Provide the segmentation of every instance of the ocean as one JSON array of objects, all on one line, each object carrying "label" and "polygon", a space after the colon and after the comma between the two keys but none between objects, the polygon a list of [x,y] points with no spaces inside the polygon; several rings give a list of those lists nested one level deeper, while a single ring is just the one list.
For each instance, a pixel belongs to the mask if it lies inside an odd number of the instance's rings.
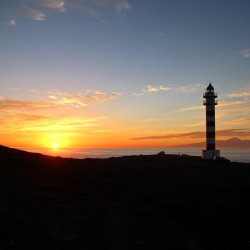
[{"label": "ocean", "polygon": [[[163,151],[167,154],[178,154],[176,155],[185,154],[195,156],[201,156],[203,150],[199,148],[79,148],[57,149],[35,148],[21,148],[24,150],[31,152],[36,152],[48,155],[66,157],[81,159],[88,158],[104,158],[124,156],[131,155],[140,155],[142,154],[147,155],[156,154]],[[232,161],[250,163],[250,149],[244,148],[244,149],[225,148],[221,150],[221,156],[226,158]]]}]

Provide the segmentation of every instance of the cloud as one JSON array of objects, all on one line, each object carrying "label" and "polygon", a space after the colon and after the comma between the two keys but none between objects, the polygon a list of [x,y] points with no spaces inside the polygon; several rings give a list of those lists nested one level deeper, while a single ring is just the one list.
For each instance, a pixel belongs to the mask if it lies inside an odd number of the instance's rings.
[{"label": "cloud", "polygon": [[155,135],[151,136],[140,137],[130,138],[133,140],[150,140],[167,139],[184,137],[193,138],[199,138],[204,137],[205,133],[206,132],[197,131],[195,132],[182,133],[176,134],[171,134],[156,136]]},{"label": "cloud", "polygon": [[57,117],[51,117],[42,123],[43,122],[38,123],[34,121],[36,123],[29,122],[29,124],[20,124],[19,129],[19,131],[23,131],[23,132],[27,131],[32,132],[55,132],[59,133],[72,132],[81,132],[84,128],[91,127],[95,127],[99,125],[99,121],[103,119],[103,117],[89,118],[84,117],[80,116],[68,116],[67,118]]},{"label": "cloud", "polygon": [[0,111],[5,111],[11,109],[41,109],[52,108],[56,106],[52,103],[43,101],[33,101],[21,100],[13,99],[2,97],[0,97]]},{"label": "cloud", "polygon": [[113,92],[109,93],[102,91],[98,90],[96,91],[89,91],[86,93],[71,94],[67,93],[57,93],[48,96],[49,100],[53,103],[57,105],[71,105],[77,107],[84,107],[90,105],[90,104],[101,103],[119,98],[122,94],[122,93],[117,92]]},{"label": "cloud", "polygon": [[[193,138],[191,139],[205,138],[205,131],[193,131],[195,132],[179,133],[173,133],[165,135],[157,136],[154,135],[152,136],[139,137],[131,138],[131,140],[157,140],[162,139],[181,138]],[[248,129],[227,129],[225,130],[221,130],[217,131],[217,136],[226,136],[230,137],[237,136],[246,137],[250,136],[250,130]]]},{"label": "cloud", "polygon": [[184,93],[194,93],[199,91],[203,89],[205,87],[202,84],[198,83],[195,84],[182,86],[175,89],[177,92]]},{"label": "cloud", "polygon": [[250,58],[250,49],[245,49],[247,50],[242,50],[240,51],[240,55],[246,58]]},{"label": "cloud", "polygon": [[[106,95],[108,93],[106,92],[101,90],[97,90],[96,89],[95,94],[100,95]],[[91,91],[90,90],[90,92],[91,92]]]},{"label": "cloud", "polygon": [[204,108],[204,106],[200,105],[196,105],[198,106],[192,106],[184,108],[178,110],[178,112],[183,112],[190,111],[203,110]]},{"label": "cloud", "polygon": [[132,7],[127,0],[121,0],[117,1],[113,1],[116,6],[117,10],[121,12],[126,11],[128,11],[132,9]]},{"label": "cloud", "polygon": [[5,23],[6,25],[11,26],[16,26],[17,24],[16,20],[15,19],[11,19],[6,22]]},{"label": "cloud", "polygon": [[239,92],[231,93],[226,95],[227,98],[239,98],[246,97],[250,97],[250,90],[248,89],[244,89],[246,90],[237,91]]},{"label": "cloud", "polygon": [[61,0],[38,0],[41,5],[51,9],[55,9],[61,11],[65,11],[65,1]]},{"label": "cloud", "polygon": [[[218,106],[217,106],[220,111],[228,107],[230,107],[230,109],[235,109],[239,110],[237,107],[239,106],[241,110],[244,106],[249,107],[249,102],[247,98],[248,97],[250,96],[250,91],[248,90],[243,90],[237,92],[224,95],[225,100],[221,101],[218,102]],[[194,105],[196,106],[192,106],[180,109],[178,112],[183,112],[190,111],[201,110],[205,108],[203,105]],[[188,93],[187,91],[186,93]]]},{"label": "cloud", "polygon": [[162,85],[156,86],[158,85],[146,85],[148,86],[144,89],[142,91],[133,93],[133,95],[138,96],[143,96],[149,94],[155,93],[163,91],[174,91],[178,93],[190,94],[193,93],[197,92],[204,88],[203,84],[197,83],[196,84],[186,85],[175,88],[172,87],[172,84],[168,84],[167,86]]},{"label": "cloud", "polygon": [[[250,94],[250,90],[248,89],[243,89],[232,93],[228,93],[223,96],[224,100],[220,102],[219,101],[218,110],[220,115],[227,115],[227,120],[232,119],[234,119],[234,121],[232,120],[231,123],[238,124],[236,121],[249,115],[250,105],[250,97],[249,99]],[[233,118],[236,117],[238,118]]]},{"label": "cloud", "polygon": [[96,104],[101,103],[119,98],[123,94],[118,92],[110,92],[110,93],[99,90],[95,91],[90,91],[83,93],[74,94],[66,93],[56,93],[50,92],[47,100],[34,101],[26,100],[13,99],[2,97],[0,97],[0,111],[23,109],[31,109],[33,110],[38,109],[42,109],[57,108],[61,106],[85,107],[91,104]]},{"label": "cloud", "polygon": [[1,122],[0,126],[2,131],[13,133],[17,135],[22,135],[26,137],[34,135],[40,135],[42,134],[47,135],[51,134],[54,135],[73,136],[83,136],[87,128],[92,128],[88,133],[90,133],[95,126],[97,130],[100,123],[106,117],[97,117],[89,118],[82,116],[67,115],[65,119],[65,115],[59,116],[38,115],[29,113],[14,112],[1,117]]},{"label": "cloud", "polygon": [[226,124],[235,125],[249,125],[250,123],[250,117],[249,115],[238,119],[230,120],[232,121],[227,121]]},{"label": "cloud", "polygon": [[132,94],[136,96],[141,96],[145,95],[152,94],[160,92],[168,91],[172,89],[171,88],[170,86],[158,85],[160,86],[152,85],[147,85],[147,87],[140,92],[134,93]]},{"label": "cloud", "polygon": [[27,7],[25,7],[24,11],[24,15],[27,17],[37,21],[41,21],[45,20],[46,16],[42,11],[34,9]]},{"label": "cloud", "polygon": [[[21,4],[19,7],[17,7],[23,16],[37,21],[41,21],[45,20],[46,16],[46,8],[51,10],[64,12],[65,11],[72,11],[79,12],[91,16],[100,20],[104,22],[104,20],[102,17],[102,11],[108,9],[112,9],[119,13],[129,12],[132,8],[132,6],[128,0],[20,0]],[[16,26],[16,19],[11,19],[4,24],[11,26]],[[12,15],[15,13],[14,6]]]},{"label": "cloud", "polygon": [[217,133],[218,136],[222,136],[231,137],[237,136],[242,137],[246,137],[250,136],[250,129],[236,129],[238,128],[234,129],[220,130]]},{"label": "cloud", "polygon": [[[6,110],[2,112],[1,121],[1,125],[3,125],[4,121],[9,123],[10,125],[10,122],[22,121],[23,122],[39,121],[46,120],[50,119],[50,116],[41,114],[35,114],[26,112],[12,111],[10,110]],[[2,114],[5,113],[5,115]]]},{"label": "cloud", "polygon": [[36,138],[45,137],[51,135],[60,135],[64,137],[78,136],[96,136],[96,134],[102,135],[111,131],[101,126],[103,120],[108,118],[106,117],[88,117],[82,116],[82,110],[76,109],[92,105],[96,105],[108,101],[113,100],[121,96],[121,93],[115,92],[107,92],[100,90],[94,90],[76,94],[64,93],[51,93],[45,100],[23,100],[0,97],[0,120],[1,118],[0,126],[1,130],[0,134],[15,134],[15,138],[13,140],[20,138],[29,138],[33,136]]},{"label": "cloud", "polygon": [[223,107],[232,106],[239,105],[243,104],[247,102],[246,100],[233,100],[229,101],[222,101],[219,103],[219,107]]},{"label": "cloud", "polygon": [[71,105],[79,107],[84,107],[88,105],[84,102],[83,98],[79,97],[62,94],[57,94],[59,95],[52,95],[48,96],[48,97],[52,103],[59,105]]}]

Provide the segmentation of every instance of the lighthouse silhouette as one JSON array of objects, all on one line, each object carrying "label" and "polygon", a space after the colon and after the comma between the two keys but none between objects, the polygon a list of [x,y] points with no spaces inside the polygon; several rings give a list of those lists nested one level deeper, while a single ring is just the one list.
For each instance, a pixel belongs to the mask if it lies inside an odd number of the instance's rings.
[{"label": "lighthouse silhouette", "polygon": [[206,106],[206,150],[202,150],[202,155],[204,159],[215,159],[219,157],[220,157],[220,150],[216,150],[216,143],[215,116],[215,106],[218,104],[216,99],[218,95],[214,92],[214,88],[211,83],[210,83],[207,88],[205,93],[203,95],[204,100],[202,104]]}]

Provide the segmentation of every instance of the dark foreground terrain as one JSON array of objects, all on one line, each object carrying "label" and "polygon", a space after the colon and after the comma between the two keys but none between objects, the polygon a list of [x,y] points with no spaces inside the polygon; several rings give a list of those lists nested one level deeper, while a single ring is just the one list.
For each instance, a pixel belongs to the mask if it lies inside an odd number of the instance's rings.
[{"label": "dark foreground terrain", "polygon": [[47,249],[116,250],[134,249],[138,250],[183,249],[250,249],[250,164],[243,164],[220,161],[205,161],[197,157],[182,157],[170,155],[136,156],[105,159],[92,159],[78,160],[50,157],[13,150],[0,146],[0,249]]}]

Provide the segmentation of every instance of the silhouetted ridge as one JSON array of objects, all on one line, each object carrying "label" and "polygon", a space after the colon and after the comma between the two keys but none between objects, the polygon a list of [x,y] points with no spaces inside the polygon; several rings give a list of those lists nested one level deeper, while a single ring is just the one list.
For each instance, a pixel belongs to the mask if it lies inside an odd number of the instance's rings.
[{"label": "silhouetted ridge", "polygon": [[33,153],[22,150],[17,149],[13,148],[11,148],[4,146],[0,145],[0,157],[4,157],[7,158],[9,157],[14,158],[27,157],[42,156],[42,154],[38,153]]},{"label": "silhouetted ridge", "polygon": [[103,249],[158,250],[167,249],[171,250],[182,249],[201,249],[214,250],[215,246],[219,249],[249,249],[250,199],[250,164],[235,163],[220,161],[209,161],[186,155],[169,155],[162,152],[155,155],[144,155],[117,157],[105,159],[66,159],[25,152],[0,146],[0,193],[1,249],[34,249],[38,250],[51,249],[79,249],[90,250]]}]

